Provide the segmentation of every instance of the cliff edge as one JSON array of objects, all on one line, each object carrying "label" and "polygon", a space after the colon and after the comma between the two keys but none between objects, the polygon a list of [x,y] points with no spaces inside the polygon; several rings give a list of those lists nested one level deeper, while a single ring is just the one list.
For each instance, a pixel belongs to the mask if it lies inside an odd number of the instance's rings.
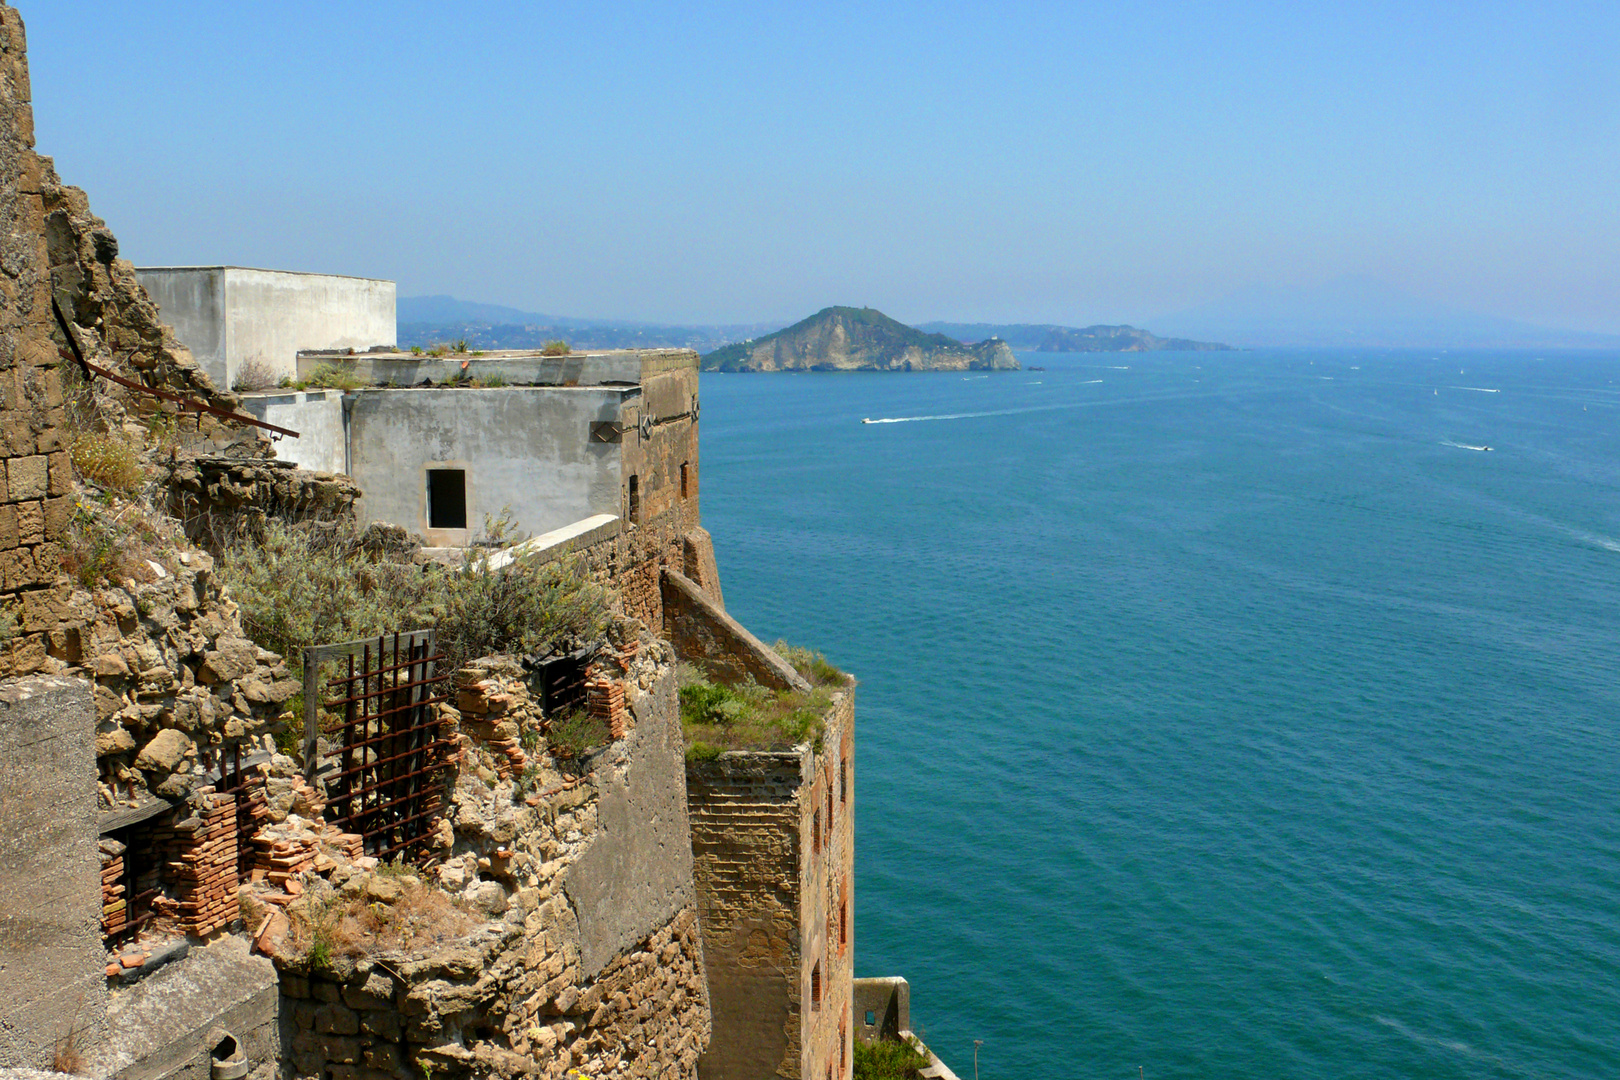
[{"label": "cliff edge", "polygon": [[1020,366],[1008,345],[996,337],[970,346],[941,334],[930,334],[901,323],[872,308],[829,307],[800,322],[770,335],[716,349],[702,358],[702,370],[737,372],[804,370],[826,371],[845,370],[915,371],[952,370],[1018,370]]}]

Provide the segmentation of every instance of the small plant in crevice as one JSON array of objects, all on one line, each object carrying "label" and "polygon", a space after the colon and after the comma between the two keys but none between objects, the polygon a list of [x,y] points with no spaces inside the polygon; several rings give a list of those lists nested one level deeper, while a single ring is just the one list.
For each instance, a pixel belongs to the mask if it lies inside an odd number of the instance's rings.
[{"label": "small plant in crevice", "polygon": [[613,735],[607,723],[583,710],[575,710],[557,719],[547,733],[548,744],[556,756],[577,760],[584,757],[587,751],[611,741]]},{"label": "small plant in crevice", "polygon": [[540,352],[543,356],[557,356],[568,355],[572,352],[569,343],[560,339],[545,342]]}]

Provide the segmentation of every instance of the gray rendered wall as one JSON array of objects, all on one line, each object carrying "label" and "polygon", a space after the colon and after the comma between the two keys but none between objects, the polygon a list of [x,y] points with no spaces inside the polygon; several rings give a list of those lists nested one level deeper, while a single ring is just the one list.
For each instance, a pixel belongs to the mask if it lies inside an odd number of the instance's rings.
[{"label": "gray rendered wall", "polygon": [[[386,389],[357,391],[350,429],[351,475],[364,493],[358,509],[365,519],[393,522],[422,535],[432,546],[462,546],[478,536],[485,515],[495,515],[510,505],[520,531],[537,535],[599,513],[620,514],[620,445],[590,440],[592,422],[619,420],[622,399],[637,390],[613,388],[506,387],[491,389]],[[432,530],[427,527],[426,471],[430,468],[465,469],[468,529]]]},{"label": "gray rendered wall", "polygon": [[95,741],[96,716],[89,682],[64,677],[41,676],[0,683],[0,1067],[48,1068],[57,1047],[72,1032],[78,1050],[87,1053],[105,1037],[107,1003],[103,948],[100,930],[101,900]]},{"label": "gray rendered wall", "polygon": [[693,863],[685,796],[684,741],[681,734],[675,673],[669,670],[634,706],[636,725],[616,760],[596,762],[593,779],[599,791],[598,822],[601,835],[567,872],[564,887],[579,917],[580,964],[588,978],[595,978],[609,961],[623,954],[696,901],[693,885]]},{"label": "gray rendered wall", "polygon": [[283,437],[275,445],[277,459],[293,462],[300,468],[336,473],[345,473],[345,454],[341,391],[333,390],[290,391],[243,394],[243,410],[256,418],[300,433],[298,439]]},{"label": "gray rendered wall", "polygon": [[192,353],[199,366],[207,373],[217,388],[228,389],[225,338],[225,269],[218,267],[208,268],[154,268],[137,270],[137,279],[158,306],[161,318],[173,328],[177,337]]},{"label": "gray rendered wall", "polygon": [[241,365],[255,359],[268,365],[277,378],[296,375],[297,352],[303,349],[367,349],[375,345],[393,345],[396,334],[396,295],[393,281],[317,274],[305,274],[231,267],[225,270],[225,323],[228,375],[233,378]]}]

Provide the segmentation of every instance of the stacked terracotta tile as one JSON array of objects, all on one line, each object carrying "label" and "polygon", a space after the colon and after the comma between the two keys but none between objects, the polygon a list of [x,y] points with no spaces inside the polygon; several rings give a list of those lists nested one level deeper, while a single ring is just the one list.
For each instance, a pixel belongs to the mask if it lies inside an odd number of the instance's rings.
[{"label": "stacked terracotta tile", "polygon": [[181,929],[188,934],[204,936],[239,917],[237,860],[236,799],[230,795],[206,794],[201,799],[202,813],[156,834],[169,848],[172,857],[166,864],[166,878],[174,883]]},{"label": "stacked terracotta tile", "polygon": [[588,673],[585,685],[586,691],[587,710],[590,716],[607,724],[614,739],[622,738],[626,731],[626,719],[624,686],[621,681],[610,678],[598,668],[592,667]]},{"label": "stacked terracotta tile", "polygon": [[125,865],[123,855],[126,846],[114,840],[104,839],[99,843],[102,862],[101,881],[103,909],[103,934],[110,937],[123,931],[128,925],[129,913],[126,892],[123,882]]},{"label": "stacked terracotta tile", "polygon": [[491,739],[487,744],[494,753],[494,767],[498,777],[504,779],[519,774],[527,764],[528,759],[517,738]]}]

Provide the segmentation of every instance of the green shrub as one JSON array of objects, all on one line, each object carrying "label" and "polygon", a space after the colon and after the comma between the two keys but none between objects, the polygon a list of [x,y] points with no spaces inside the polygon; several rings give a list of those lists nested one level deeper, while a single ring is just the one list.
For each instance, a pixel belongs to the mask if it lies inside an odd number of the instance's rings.
[{"label": "green shrub", "polygon": [[569,355],[571,352],[571,347],[566,341],[558,339],[549,341],[545,343],[541,350],[541,354],[547,356],[554,356]]},{"label": "green shrub", "polygon": [[908,1041],[867,1041],[857,1037],[854,1041],[853,1073],[855,1080],[909,1080],[918,1076],[919,1070],[929,1065],[928,1058]]},{"label": "green shrub", "polygon": [[306,387],[351,391],[366,385],[352,367],[342,367],[325,363],[316,366],[303,382]]},{"label": "green shrub", "polygon": [[410,349],[411,354],[415,356],[421,356],[425,350],[419,345],[413,345]]},{"label": "green shrub", "polygon": [[833,700],[830,689],[816,686],[809,694],[791,690],[775,691],[752,682],[731,687],[711,681],[699,669],[683,663],[679,670],[679,701],[689,760],[711,760],[726,749],[785,749],[810,741],[819,752],[825,726],[825,715]]},{"label": "green shrub", "polygon": [[779,639],[773,646],[774,650],[792,665],[811,685],[833,687],[843,686],[848,680],[847,674],[832,664],[820,653],[805,647],[791,645]]},{"label": "green shrub", "polygon": [[582,710],[577,710],[559,719],[547,733],[549,746],[557,756],[576,759],[582,758],[588,750],[611,741],[612,735],[611,730],[606,722]]},{"label": "green shrub", "polygon": [[[461,567],[381,562],[366,552],[353,528],[327,534],[270,521],[257,537],[244,537],[224,551],[217,570],[241,610],[242,621],[256,642],[285,656],[296,667],[304,647],[426,627],[437,627],[437,643],[452,670],[472,659],[496,652],[532,652],[559,641],[593,642],[601,638],[608,621],[607,594],[569,561],[519,562],[497,571],[489,568],[484,552],[469,551]],[[509,512],[485,523],[492,542],[514,543]]]}]

